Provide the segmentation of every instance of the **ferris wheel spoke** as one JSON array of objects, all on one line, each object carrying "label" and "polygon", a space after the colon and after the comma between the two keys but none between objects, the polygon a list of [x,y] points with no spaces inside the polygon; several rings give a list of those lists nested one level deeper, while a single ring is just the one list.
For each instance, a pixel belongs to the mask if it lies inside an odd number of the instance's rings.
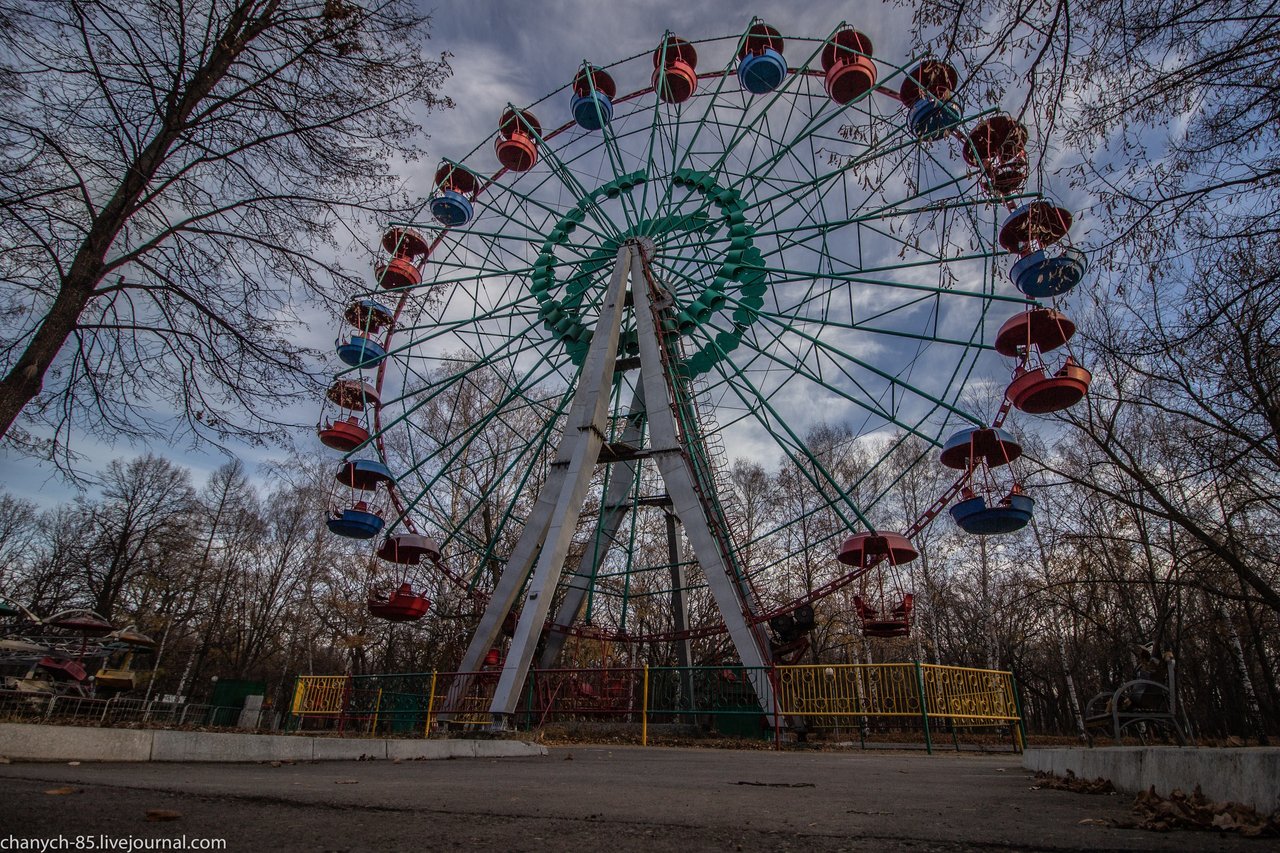
[{"label": "ferris wheel spoke", "polygon": [[[413,474],[429,463],[434,463],[441,452],[450,447],[454,448],[451,454],[438,463],[439,470],[424,482],[420,495],[429,492],[470,447],[473,442],[484,434],[491,420],[489,416],[466,426],[458,435],[440,445],[437,450],[411,465],[400,477]],[[567,391],[559,397],[555,408],[549,407],[551,414],[546,420],[544,431],[549,431],[564,412],[572,396],[572,391]],[[527,375],[512,386],[495,408],[500,411],[506,404],[521,397],[523,388],[532,375]],[[554,369],[532,379],[535,385],[554,374]],[[409,502],[401,516],[414,509],[415,502]],[[531,442],[520,455],[526,455],[535,448]]]},{"label": "ferris wheel spoke", "polygon": [[759,357],[772,362],[783,368],[795,370],[796,374],[840,398],[897,427],[905,432],[918,436],[932,445],[939,443],[937,438],[920,432],[920,425],[925,422],[934,410],[926,411],[914,425],[900,420],[893,412],[871,402],[877,397],[854,376],[836,358],[828,359],[834,368],[847,380],[864,393],[861,397],[828,381],[807,366],[807,361],[797,354],[791,359],[783,358],[765,347],[747,344]]},{"label": "ferris wheel spoke", "polygon": [[[819,491],[824,488],[823,483],[840,494],[839,484],[816,457],[809,450],[807,446],[779,414],[769,400],[769,395],[762,393],[742,370],[737,370],[734,381],[727,382],[727,387],[736,394],[744,405],[751,409],[754,417],[778,443],[788,457]],[[865,527],[871,528],[861,509],[844,495],[842,502]],[[724,362],[716,362],[716,369],[728,379],[727,368]],[[854,525],[840,512],[841,519],[849,528]],[[811,466],[818,473],[818,477],[811,475],[807,466]],[[783,431],[778,433],[773,424]]]},{"label": "ferris wheel spoke", "polygon": [[[501,190],[526,211],[531,208],[539,210],[552,220],[561,218],[567,211],[559,210],[528,193],[519,192],[512,185],[495,181],[489,185]],[[603,211],[598,205],[592,205],[591,210],[597,217],[596,221],[602,224],[605,230],[599,230],[583,222],[578,223],[578,227],[593,234],[596,238],[605,239],[619,236],[621,231]],[[507,233],[490,234],[490,238],[513,239]],[[540,241],[535,238],[526,238],[531,245]]]},{"label": "ferris wheel spoke", "polygon": [[786,326],[779,318],[762,315],[763,319],[786,329],[789,333],[800,337],[836,360],[853,364],[908,392],[952,413],[962,419],[980,427],[985,426],[985,422],[976,416],[894,375],[871,364],[865,360],[848,352],[843,351],[821,340],[817,337],[792,326]]},{"label": "ferris wheel spoke", "polygon": [[[418,410],[461,383],[468,381],[473,371],[491,368],[502,360],[514,361],[521,353],[540,348],[540,342],[520,335],[504,335],[505,343],[483,356],[474,350],[475,359],[469,363],[467,368],[450,374],[435,382],[426,382],[421,388],[384,402],[382,408],[395,404],[402,404],[406,407],[394,420],[380,426],[377,434],[381,434],[400,423],[405,421]],[[519,392],[531,374],[526,374],[513,393]]]}]

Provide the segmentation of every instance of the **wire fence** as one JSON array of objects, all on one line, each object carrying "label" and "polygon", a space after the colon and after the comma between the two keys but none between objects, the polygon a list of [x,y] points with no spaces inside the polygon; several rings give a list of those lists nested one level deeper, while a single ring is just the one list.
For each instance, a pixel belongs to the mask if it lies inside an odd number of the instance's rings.
[{"label": "wire fence", "polygon": [[37,723],[93,725],[107,727],[206,728],[264,731],[274,729],[274,716],[264,712],[246,714],[243,708],[194,703],[179,703],[123,697],[98,698],[19,691],[0,691],[0,721]]}]

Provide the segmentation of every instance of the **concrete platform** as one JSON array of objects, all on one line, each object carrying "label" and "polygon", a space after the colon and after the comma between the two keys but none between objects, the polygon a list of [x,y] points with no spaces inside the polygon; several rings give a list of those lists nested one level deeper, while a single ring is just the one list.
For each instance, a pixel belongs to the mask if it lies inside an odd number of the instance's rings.
[{"label": "concrete platform", "polygon": [[1162,746],[1156,747],[1052,748],[1026,750],[1023,757],[1023,768],[1063,776],[1069,771],[1084,779],[1106,778],[1121,792],[1136,793],[1154,787],[1157,793],[1167,796],[1174,788],[1190,793],[1198,784],[1206,797],[1213,800],[1238,802],[1251,806],[1265,815],[1280,809],[1280,748],[1269,747],[1216,749]]},{"label": "concrete platform", "polygon": [[[1014,755],[768,751],[578,746],[552,748],[547,757],[457,761],[361,761],[284,764],[179,764],[158,762],[0,765],[0,837],[219,838],[229,851],[384,851],[407,850],[542,853],[690,853],[703,850],[754,853],[1061,853],[1065,851],[1129,851],[1257,853],[1274,848],[1271,842],[1205,832],[1153,833],[1116,825],[1132,816],[1128,795],[1096,796],[1039,788]],[[177,813],[170,821],[148,821],[152,808]]]},{"label": "concrete platform", "polygon": [[316,737],[299,735],[276,735],[158,730],[136,730],[12,723],[0,725],[0,756],[19,761],[190,762],[320,761],[366,759],[406,759],[501,758],[546,756],[546,747],[515,740],[470,740],[458,739],[412,740]]}]

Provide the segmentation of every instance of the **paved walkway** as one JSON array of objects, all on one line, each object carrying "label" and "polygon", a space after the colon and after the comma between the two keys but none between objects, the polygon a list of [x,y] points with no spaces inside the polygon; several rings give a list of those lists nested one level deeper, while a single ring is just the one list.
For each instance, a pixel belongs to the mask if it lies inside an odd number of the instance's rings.
[{"label": "paved walkway", "polygon": [[[1192,831],[1162,834],[1098,825],[1103,820],[1128,816],[1129,798],[1032,789],[1034,782],[1011,755],[754,752],[626,747],[553,748],[548,757],[490,760],[339,762],[289,765],[135,764],[0,764],[0,839],[67,836],[224,838],[227,850],[365,850],[604,851],[796,851],[1137,850],[1261,851],[1273,844]],[[150,808],[181,813],[173,821],[147,822]],[[45,793],[69,786],[75,793]]]}]

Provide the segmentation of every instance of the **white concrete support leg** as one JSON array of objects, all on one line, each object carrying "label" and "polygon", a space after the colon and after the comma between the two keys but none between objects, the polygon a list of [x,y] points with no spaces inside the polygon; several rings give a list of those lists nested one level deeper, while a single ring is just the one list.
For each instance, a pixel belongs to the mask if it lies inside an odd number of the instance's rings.
[{"label": "white concrete support leg", "polygon": [[[619,529],[631,507],[628,497],[634,486],[639,459],[614,463],[602,509],[602,518],[591,545],[583,556],[576,573],[570,578],[565,596],[556,614],[554,624],[569,627],[577,621],[600,566],[614,547]],[[642,390],[637,389],[620,442],[625,445],[638,446],[642,438],[645,416]],[[545,669],[554,667],[568,635],[553,630],[547,638],[539,662],[539,667]]]},{"label": "white concrete support leg", "polygon": [[772,717],[774,705],[773,688],[766,669],[771,663],[770,650],[750,621],[750,608],[723,552],[711,529],[703,501],[696,487],[688,453],[680,446],[675,418],[673,394],[663,363],[658,328],[647,278],[637,275],[633,295],[633,306],[639,339],[642,383],[648,408],[652,455],[663,477],[676,514],[680,519],[734,644],[765,712]]},{"label": "white concrete support leg", "polygon": [[556,459],[566,458],[566,469],[554,499],[554,510],[528,586],[528,591],[490,708],[496,726],[505,724],[517,707],[541,631],[546,620],[605,436],[621,323],[628,283],[635,261],[635,249],[628,244],[620,246],[611,282],[602,305]]}]

